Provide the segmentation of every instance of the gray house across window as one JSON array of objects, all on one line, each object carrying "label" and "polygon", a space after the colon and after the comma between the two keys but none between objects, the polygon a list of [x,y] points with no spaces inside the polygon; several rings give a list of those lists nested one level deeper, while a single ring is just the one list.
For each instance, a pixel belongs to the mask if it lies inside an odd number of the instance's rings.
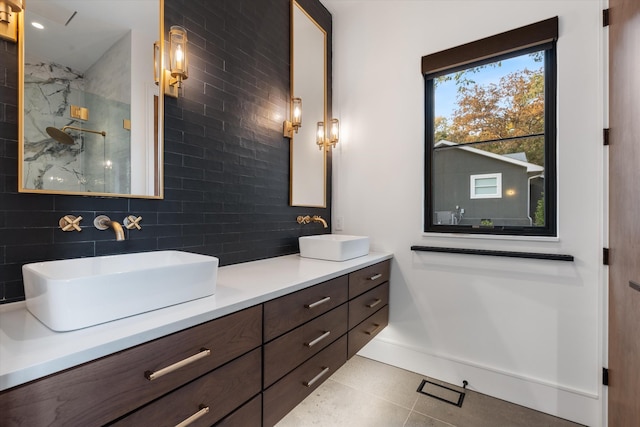
[{"label": "gray house across window", "polygon": [[534,226],[536,208],[544,190],[544,167],[526,161],[526,153],[498,154],[444,140],[440,140],[435,146],[433,168],[435,184],[433,188],[434,223],[446,225],[521,226]]}]

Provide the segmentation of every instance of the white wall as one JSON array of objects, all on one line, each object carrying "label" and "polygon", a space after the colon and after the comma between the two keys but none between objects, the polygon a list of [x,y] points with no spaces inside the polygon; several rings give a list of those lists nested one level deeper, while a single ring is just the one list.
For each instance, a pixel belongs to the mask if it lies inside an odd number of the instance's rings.
[{"label": "white wall", "polygon": [[[333,154],[333,222],[344,219],[344,234],[370,235],[373,249],[388,250],[396,254],[392,265],[390,325],[360,354],[457,384],[466,379],[472,389],[592,426],[603,425],[601,391],[603,269],[600,256],[603,244],[603,149],[601,140],[603,121],[602,25],[600,0],[485,0],[373,1],[321,0],[333,14],[334,46],[333,81],[334,87],[333,112],[341,121],[342,140]],[[423,231],[424,87],[420,69],[421,56],[555,16],[559,16],[558,78],[559,240],[515,240],[425,235]],[[409,250],[412,244],[486,249],[561,253],[574,255],[574,263],[417,252]]]}]

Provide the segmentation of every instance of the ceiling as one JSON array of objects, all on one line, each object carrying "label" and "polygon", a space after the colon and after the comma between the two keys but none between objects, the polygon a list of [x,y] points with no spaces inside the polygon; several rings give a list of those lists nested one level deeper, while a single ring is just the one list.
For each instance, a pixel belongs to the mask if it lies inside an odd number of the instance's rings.
[{"label": "ceiling", "polygon": [[[29,60],[53,62],[69,67],[76,71],[83,73],[93,64],[116,42],[133,29],[154,34],[158,39],[159,11],[159,0],[29,0],[25,7],[25,60]],[[40,22],[45,28],[40,31],[31,25],[32,21]]]}]

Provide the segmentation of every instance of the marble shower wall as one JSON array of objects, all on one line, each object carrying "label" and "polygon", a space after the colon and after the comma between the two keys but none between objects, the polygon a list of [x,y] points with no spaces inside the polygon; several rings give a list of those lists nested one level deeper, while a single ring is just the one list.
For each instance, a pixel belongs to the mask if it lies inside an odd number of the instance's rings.
[{"label": "marble shower wall", "polygon": [[[33,189],[93,192],[130,193],[130,132],[123,127],[123,121],[131,118],[129,102],[111,96],[130,89],[130,75],[131,37],[129,33],[119,41],[84,74],[61,65],[30,60],[25,63],[24,98],[24,141],[23,186]],[[60,128],[70,126],[106,132],[106,137],[95,133],[66,130],[75,142],[70,145],[61,144],[47,134],[46,127]],[[71,104],[89,109],[89,120],[72,119],[70,113]],[[118,91],[112,89],[123,81],[128,82]],[[114,67],[118,69],[118,74],[114,73]]]},{"label": "marble shower wall", "polygon": [[[95,129],[105,130],[107,135],[105,140],[106,144],[94,144],[86,146],[87,154],[88,177],[93,186],[88,187],[87,191],[127,194],[131,192],[131,138],[130,131],[124,128],[123,121],[131,118],[131,91],[132,72],[131,68],[132,42],[132,36],[130,31],[117,42],[96,62],[85,72],[85,92],[94,98],[87,103],[91,106],[90,120]],[[93,139],[102,137],[96,135],[92,135]]]}]

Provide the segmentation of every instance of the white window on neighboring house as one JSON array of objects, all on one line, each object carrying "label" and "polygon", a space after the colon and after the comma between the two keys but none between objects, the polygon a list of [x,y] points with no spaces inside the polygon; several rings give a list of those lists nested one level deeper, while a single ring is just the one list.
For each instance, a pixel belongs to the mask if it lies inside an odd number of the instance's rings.
[{"label": "white window on neighboring house", "polygon": [[470,175],[470,198],[475,199],[502,198],[502,173],[494,173],[492,174],[486,174]]}]

